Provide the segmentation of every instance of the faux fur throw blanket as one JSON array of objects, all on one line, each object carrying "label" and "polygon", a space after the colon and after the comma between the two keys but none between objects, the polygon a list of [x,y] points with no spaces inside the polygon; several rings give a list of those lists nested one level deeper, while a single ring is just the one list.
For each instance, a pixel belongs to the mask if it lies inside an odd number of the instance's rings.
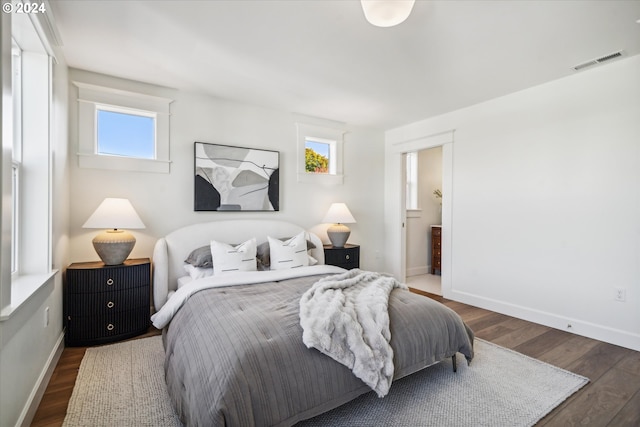
[{"label": "faux fur throw blanket", "polygon": [[303,329],[303,342],[309,348],[313,347],[351,369],[355,375],[382,397],[388,393],[394,375],[393,350],[390,345],[391,334],[389,325],[388,302],[391,291],[395,288],[407,289],[406,285],[401,284],[393,278],[373,272],[354,269],[341,274],[328,276],[318,281],[300,298],[300,323]]}]

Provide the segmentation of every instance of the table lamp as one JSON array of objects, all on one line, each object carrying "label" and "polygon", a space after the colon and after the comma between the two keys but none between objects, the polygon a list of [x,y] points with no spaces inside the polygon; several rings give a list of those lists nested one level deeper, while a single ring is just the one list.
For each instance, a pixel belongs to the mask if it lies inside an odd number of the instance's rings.
[{"label": "table lamp", "polygon": [[327,230],[327,234],[333,246],[339,248],[343,248],[348,239],[350,234],[350,230],[344,223],[356,223],[356,221],[351,213],[345,203],[333,203],[330,207],[322,222],[325,223],[334,223]]},{"label": "table lamp", "polygon": [[99,228],[108,229],[97,235],[92,241],[94,248],[105,265],[118,265],[123,263],[127,258],[131,252],[135,244],[136,240],[133,235],[122,229],[143,229],[145,226],[128,199],[118,198],[106,198],[98,207],[85,223],[82,228]]}]

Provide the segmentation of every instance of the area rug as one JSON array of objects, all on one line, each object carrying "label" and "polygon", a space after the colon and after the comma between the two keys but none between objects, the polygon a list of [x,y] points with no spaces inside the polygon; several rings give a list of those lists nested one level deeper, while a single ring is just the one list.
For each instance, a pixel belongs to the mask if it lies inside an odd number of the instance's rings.
[{"label": "area rug", "polygon": [[[532,426],[567,398],[588,383],[588,379],[483,340],[475,339],[475,358],[469,367],[459,355],[457,373],[453,373],[450,360],[428,368],[416,374],[393,383],[390,393],[381,400],[372,392],[334,410],[299,424],[299,426],[457,426]],[[87,349],[81,365],[63,426],[182,426],[171,406],[164,381],[162,344],[159,336]]]}]

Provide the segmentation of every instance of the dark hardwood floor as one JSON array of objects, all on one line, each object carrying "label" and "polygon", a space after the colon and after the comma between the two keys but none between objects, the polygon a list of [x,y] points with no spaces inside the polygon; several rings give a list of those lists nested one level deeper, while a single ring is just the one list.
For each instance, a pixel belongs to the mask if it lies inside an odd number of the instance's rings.
[{"label": "dark hardwood floor", "polygon": [[[589,378],[591,382],[568,399],[539,422],[538,426],[568,426],[577,425],[600,426],[640,426],[640,352],[635,351],[536,324],[449,300],[413,289],[417,293],[430,297],[441,302],[457,312],[474,331],[477,337],[492,342]],[[36,427],[50,427],[62,425],[80,364],[86,348],[65,348],[32,423]],[[137,338],[160,334],[152,327],[148,333]]]}]

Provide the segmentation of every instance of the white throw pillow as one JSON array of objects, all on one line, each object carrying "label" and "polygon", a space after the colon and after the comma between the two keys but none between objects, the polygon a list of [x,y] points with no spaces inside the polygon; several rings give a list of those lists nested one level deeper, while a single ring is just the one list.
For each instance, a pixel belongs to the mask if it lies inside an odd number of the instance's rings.
[{"label": "white throw pillow", "polygon": [[256,239],[253,238],[235,247],[225,243],[213,241],[210,243],[213,262],[214,275],[244,271],[255,271],[257,266],[256,255]]},{"label": "white throw pillow", "polygon": [[301,233],[284,242],[278,239],[268,237],[270,256],[270,269],[275,270],[295,268],[309,265],[309,258],[307,253],[306,232]]}]

